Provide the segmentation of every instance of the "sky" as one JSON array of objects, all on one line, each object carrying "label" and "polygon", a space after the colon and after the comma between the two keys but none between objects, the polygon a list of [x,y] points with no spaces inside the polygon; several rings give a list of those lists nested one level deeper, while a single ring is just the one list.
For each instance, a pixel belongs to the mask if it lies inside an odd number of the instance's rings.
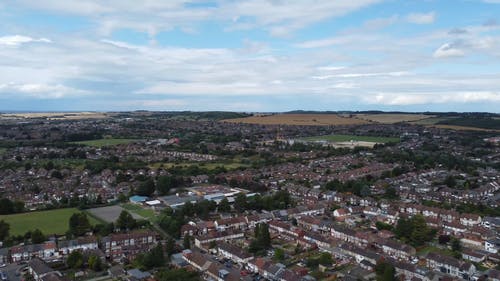
[{"label": "sky", "polygon": [[208,111],[219,110],[253,112],[305,110],[463,111],[479,111],[500,112],[500,0],[197,0],[191,1],[169,0],[1,0],[0,5],[0,111],[74,111],[181,110]]}]

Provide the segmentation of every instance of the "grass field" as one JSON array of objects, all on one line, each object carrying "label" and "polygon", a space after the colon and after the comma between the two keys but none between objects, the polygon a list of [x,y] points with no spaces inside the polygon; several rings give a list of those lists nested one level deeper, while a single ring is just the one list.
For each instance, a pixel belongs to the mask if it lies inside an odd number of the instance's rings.
[{"label": "grass field", "polygon": [[[46,235],[53,234],[65,234],[69,227],[69,219],[71,215],[80,211],[75,208],[69,208],[65,209],[60,209],[54,210],[33,212],[9,215],[1,215],[0,219],[10,224],[10,235],[22,235],[28,231],[32,230],[39,229]],[[92,225],[99,223],[95,218],[88,216],[90,222]]]},{"label": "grass field", "polygon": [[380,143],[399,142],[399,138],[391,137],[379,137],[367,136],[345,135],[328,135],[324,136],[319,136],[302,138],[299,140],[312,141],[317,141],[340,142],[348,142],[352,140],[355,141],[369,142]]},{"label": "grass field", "polygon": [[123,144],[127,144],[138,140],[136,139],[128,139],[110,138],[108,139],[100,139],[96,140],[82,141],[72,142],[70,143],[78,144],[82,144],[82,145],[98,147],[109,146]]},{"label": "grass field", "polygon": [[123,208],[128,211],[136,214],[145,218],[146,219],[151,220],[155,218],[155,214],[153,210],[149,209],[146,209],[140,206],[134,204],[128,203],[122,205]]},{"label": "grass field", "polygon": [[355,116],[360,119],[361,119],[374,122],[386,124],[391,124],[401,122],[413,122],[421,120],[423,120],[434,117],[433,115],[415,114],[356,114]]},{"label": "grass field", "polygon": [[276,114],[274,115],[256,115],[244,118],[226,119],[222,122],[241,123],[271,125],[298,125],[319,126],[342,125],[357,125],[371,123],[368,121],[352,117],[345,117],[335,114]]}]

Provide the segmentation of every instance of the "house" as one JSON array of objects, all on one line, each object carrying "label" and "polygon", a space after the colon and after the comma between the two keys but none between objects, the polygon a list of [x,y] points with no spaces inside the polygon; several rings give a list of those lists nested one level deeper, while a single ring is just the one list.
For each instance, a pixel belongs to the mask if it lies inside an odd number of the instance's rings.
[{"label": "house", "polygon": [[231,244],[226,243],[222,242],[224,243],[219,243],[217,247],[219,255],[224,256],[222,257],[227,258],[239,264],[243,265],[247,263],[252,259],[253,259],[253,256],[248,253],[241,248]]},{"label": "house", "polygon": [[32,275],[35,281],[41,281],[43,277],[44,277],[51,273],[54,273],[60,276],[61,276],[61,274],[48,266],[45,262],[38,258],[34,258],[29,261],[28,266],[29,273]]},{"label": "house", "polygon": [[477,271],[474,265],[470,263],[460,261],[452,257],[447,256],[436,253],[427,253],[426,259],[428,267],[434,270],[456,277],[462,278],[467,280]]},{"label": "house", "polygon": [[73,240],[67,240],[59,241],[58,244],[58,251],[60,255],[67,255],[76,250],[85,251],[90,250],[94,250],[98,249],[98,242],[96,237],[92,236],[89,236],[85,237],[81,237],[77,239]]},{"label": "house", "polygon": [[379,244],[383,252],[389,256],[394,257],[400,260],[408,260],[413,256],[415,256],[416,252],[415,248],[406,244],[398,242],[394,240],[385,240],[380,239],[378,244]]},{"label": "house", "polygon": [[140,281],[145,280],[151,277],[151,275],[150,273],[146,271],[142,271],[138,269],[132,269],[127,271],[126,271],[128,279],[128,280],[133,281]]},{"label": "house", "polygon": [[209,233],[202,235],[195,236],[195,246],[199,248],[203,248],[203,247],[208,245],[212,242],[225,241],[236,239],[240,239],[244,238],[244,233],[241,231],[234,231],[232,232],[215,232]]},{"label": "house", "polygon": [[480,216],[475,214],[463,213],[460,217],[460,222],[462,225],[469,226],[473,226],[481,224],[481,220],[482,221]]},{"label": "house", "polygon": [[486,260],[487,256],[488,256],[488,252],[483,251],[479,250],[465,249],[462,252],[462,257],[464,260],[468,260],[475,263],[480,263]]},{"label": "house", "polygon": [[118,262],[125,258],[129,260],[134,259],[137,254],[144,253],[150,250],[157,245],[157,233],[150,231],[134,231],[129,233],[116,234],[112,234],[109,236],[104,237],[101,241],[103,250],[107,258],[109,258],[113,261]]},{"label": "house", "polygon": [[9,252],[9,248],[0,248],[0,264],[8,263],[10,258],[9,259],[10,255]]},{"label": "house", "polygon": [[53,259],[58,257],[57,248],[56,243],[52,241],[50,241],[40,244],[27,245],[21,246],[15,246],[10,248],[10,254],[12,262],[28,261],[34,258],[39,258],[45,260]]},{"label": "house", "polygon": [[485,241],[484,245],[484,249],[489,252],[495,254],[500,252],[500,239],[492,239]]}]

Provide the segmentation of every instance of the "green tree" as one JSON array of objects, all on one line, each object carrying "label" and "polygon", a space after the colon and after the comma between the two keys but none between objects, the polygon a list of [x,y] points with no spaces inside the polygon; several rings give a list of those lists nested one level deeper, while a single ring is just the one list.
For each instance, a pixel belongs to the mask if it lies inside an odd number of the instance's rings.
[{"label": "green tree", "polygon": [[320,255],[318,262],[319,260],[319,264],[326,266],[328,266],[332,264],[333,263],[333,259],[330,253],[324,252]]},{"label": "green tree", "polygon": [[130,213],[124,210],[122,210],[115,224],[117,228],[123,231],[127,230],[131,230],[137,227],[137,222],[132,216]]},{"label": "green tree", "polygon": [[165,251],[169,257],[173,254],[175,253],[175,241],[172,237],[168,237],[165,244]]},{"label": "green tree", "polygon": [[395,269],[393,265],[383,260],[378,260],[376,266],[375,265],[376,280],[379,281],[394,281],[396,280],[395,273]]},{"label": "green tree", "polygon": [[190,249],[191,247],[191,239],[190,235],[186,234],[184,237],[183,241],[183,245],[184,249]]},{"label": "green tree", "polygon": [[241,213],[247,209],[247,198],[245,194],[241,193],[240,193],[236,195],[235,199],[234,206],[237,211]]},{"label": "green tree", "polygon": [[2,241],[6,239],[9,235],[10,229],[10,225],[6,222],[3,220],[1,220],[0,223],[0,241]]},{"label": "green tree", "polygon": [[275,248],[274,253],[274,259],[277,261],[283,261],[285,258],[285,254],[283,250],[284,249],[279,248]]},{"label": "green tree", "polygon": [[77,269],[82,267],[84,261],[83,260],[83,256],[81,252],[79,251],[74,251],[69,254],[69,255],[66,262],[67,266],[74,269]]},{"label": "green tree", "polygon": [[219,203],[217,210],[220,212],[226,212],[226,213],[231,211],[231,207],[229,202],[227,198],[223,198]]},{"label": "green tree", "polygon": [[71,216],[69,220],[69,233],[75,236],[81,236],[85,234],[87,232],[91,231],[91,227],[90,223],[86,214],[82,212],[78,213],[76,213]]},{"label": "green tree", "polygon": [[185,269],[162,269],[155,274],[155,278],[160,281],[201,281],[201,279],[198,273],[194,271],[189,271]]},{"label": "green tree", "polygon": [[102,270],[103,269],[103,265],[101,260],[98,256],[94,255],[90,255],[88,259],[88,265],[89,269],[94,270],[92,271],[98,272]]},{"label": "green tree", "polygon": [[136,194],[142,196],[150,196],[154,193],[155,189],[155,185],[154,181],[150,178],[149,178],[142,182],[141,182],[137,190],[136,189]]},{"label": "green tree", "polygon": [[462,246],[460,240],[457,238],[453,237],[451,240],[451,248],[453,252],[457,253],[461,253],[462,249]]},{"label": "green tree", "polygon": [[47,240],[45,236],[40,229],[35,229],[35,230],[31,232],[31,239],[32,243],[37,244],[41,243]]}]

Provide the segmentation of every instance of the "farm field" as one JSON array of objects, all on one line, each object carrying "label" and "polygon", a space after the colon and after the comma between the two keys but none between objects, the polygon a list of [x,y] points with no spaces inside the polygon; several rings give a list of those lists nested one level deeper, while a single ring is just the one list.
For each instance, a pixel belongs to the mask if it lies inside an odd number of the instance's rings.
[{"label": "farm field", "polygon": [[367,142],[380,143],[399,142],[400,139],[395,137],[379,137],[367,136],[345,135],[327,135],[325,136],[319,136],[302,138],[299,140],[310,141],[317,141],[340,142],[345,142],[354,141]]},{"label": "farm field", "polygon": [[413,122],[421,120],[425,120],[434,117],[433,115],[415,114],[356,114],[355,116],[360,119],[379,123],[387,124],[391,124],[401,122]]},{"label": "farm field", "polygon": [[276,114],[274,115],[264,115],[260,116],[256,115],[250,117],[229,119],[221,120],[224,122],[253,124],[272,125],[297,125],[320,126],[343,125],[357,125],[371,123],[368,121],[352,117],[345,117],[335,114]]},{"label": "farm field", "polygon": [[[79,209],[73,208],[69,208],[65,209],[59,209],[55,210],[41,211],[8,215],[0,215],[0,219],[10,224],[10,235],[24,235],[27,231],[39,229],[46,235],[53,234],[63,234],[69,229],[69,218],[75,213],[81,212]],[[90,223],[94,225],[100,222],[91,216],[88,216]]]},{"label": "farm field", "polygon": [[99,147],[116,145],[123,144],[127,144],[136,141],[138,141],[138,139],[128,139],[114,138],[111,138],[107,139],[102,139],[85,141],[70,142],[76,144],[80,144],[88,146]]},{"label": "farm field", "polygon": [[67,120],[90,119],[97,119],[108,118],[108,115],[106,113],[94,112],[36,112],[34,113],[10,113],[0,114],[0,118],[4,118],[8,119],[15,118],[23,118],[27,119],[38,118],[44,118],[52,120]]}]

